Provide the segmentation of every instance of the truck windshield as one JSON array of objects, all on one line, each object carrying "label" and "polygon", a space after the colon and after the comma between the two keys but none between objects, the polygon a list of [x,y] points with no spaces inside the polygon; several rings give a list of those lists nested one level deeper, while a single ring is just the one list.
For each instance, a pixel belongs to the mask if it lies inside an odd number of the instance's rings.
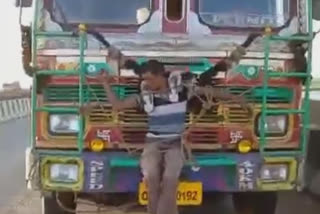
[{"label": "truck windshield", "polygon": [[151,9],[151,5],[150,0],[52,0],[51,10],[51,14],[55,21],[62,23],[66,21],[71,24],[76,24],[80,23],[87,24],[96,24],[101,25],[105,24],[120,25],[133,25],[142,24],[139,21],[138,14],[142,11],[148,11]]},{"label": "truck windshield", "polygon": [[234,0],[199,0],[198,10],[199,14],[201,20],[208,25],[219,27],[262,27],[266,26],[279,27],[283,26],[289,20],[290,16],[290,0],[248,0],[244,1]]}]

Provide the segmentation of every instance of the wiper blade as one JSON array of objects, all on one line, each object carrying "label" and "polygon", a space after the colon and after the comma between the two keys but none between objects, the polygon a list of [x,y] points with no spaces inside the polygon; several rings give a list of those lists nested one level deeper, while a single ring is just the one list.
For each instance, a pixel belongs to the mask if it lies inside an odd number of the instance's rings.
[{"label": "wiper blade", "polygon": [[[75,31],[73,26],[69,24],[68,20],[63,10],[63,9],[60,4],[56,1],[55,2],[56,6],[61,16],[63,24],[62,22],[61,24],[63,25],[62,28],[68,31],[69,31],[73,32],[74,36],[78,36],[78,31]],[[91,35],[104,46],[107,48],[110,48],[111,45],[110,44],[101,33],[92,29],[88,29],[86,32]]]}]

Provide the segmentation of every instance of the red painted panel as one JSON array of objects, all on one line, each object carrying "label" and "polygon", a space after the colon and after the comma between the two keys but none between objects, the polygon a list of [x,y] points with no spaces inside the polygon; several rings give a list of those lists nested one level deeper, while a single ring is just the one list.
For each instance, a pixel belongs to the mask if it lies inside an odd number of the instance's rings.
[{"label": "red painted panel", "polygon": [[163,0],[163,32],[166,33],[186,33],[187,31],[187,9],[188,11],[187,5],[187,1],[189,0],[184,0],[185,4],[184,5],[184,15],[183,19],[177,22],[171,21],[166,18],[166,1],[171,1],[169,0]]}]

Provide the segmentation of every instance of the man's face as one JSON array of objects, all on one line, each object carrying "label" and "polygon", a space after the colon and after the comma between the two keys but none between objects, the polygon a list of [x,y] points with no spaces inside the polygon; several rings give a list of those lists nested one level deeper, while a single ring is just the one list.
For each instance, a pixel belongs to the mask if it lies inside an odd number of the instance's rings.
[{"label": "man's face", "polygon": [[143,74],[142,77],[146,84],[146,86],[149,90],[156,91],[162,89],[166,86],[166,78],[164,76],[160,75],[152,74],[151,72],[147,72]]}]

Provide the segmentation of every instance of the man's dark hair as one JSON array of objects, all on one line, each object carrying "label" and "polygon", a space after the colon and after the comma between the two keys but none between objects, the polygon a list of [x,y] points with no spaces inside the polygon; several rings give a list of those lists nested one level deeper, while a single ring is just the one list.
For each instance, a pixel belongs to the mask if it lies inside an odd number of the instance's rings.
[{"label": "man's dark hair", "polygon": [[165,77],[165,68],[163,64],[157,60],[150,60],[141,64],[142,65],[137,64],[134,60],[127,60],[125,63],[125,68],[134,70],[135,73],[140,76],[141,75],[147,72],[149,72],[155,75],[164,75]]},{"label": "man's dark hair", "polygon": [[165,70],[164,65],[160,62],[156,60],[150,60],[142,65],[141,74],[143,74],[149,72],[155,75],[165,75]]}]

